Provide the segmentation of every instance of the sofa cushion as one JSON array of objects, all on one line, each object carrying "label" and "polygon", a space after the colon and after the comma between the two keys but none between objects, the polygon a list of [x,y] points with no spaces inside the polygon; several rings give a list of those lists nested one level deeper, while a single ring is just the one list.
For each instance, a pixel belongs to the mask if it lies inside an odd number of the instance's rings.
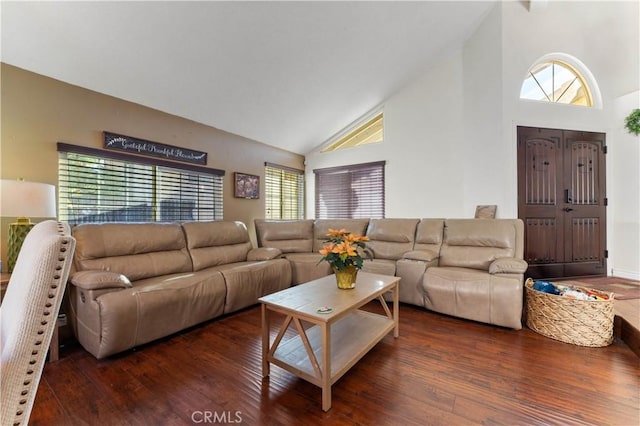
[{"label": "sofa cushion", "polygon": [[208,222],[188,222],[183,224],[189,250],[192,259],[194,271],[199,271],[209,267],[231,263],[246,261],[248,253],[252,248],[247,228],[242,222],[224,221],[210,221]]},{"label": "sofa cushion", "polygon": [[522,258],[522,244],[523,228],[522,221],[515,219],[447,219],[445,223],[444,238],[440,254],[439,266],[447,266],[462,267],[488,271],[491,264],[495,259],[506,257],[513,257]]},{"label": "sofa cushion", "polygon": [[82,224],[74,227],[72,232],[77,242],[75,257],[75,269],[79,271],[86,270],[99,270],[116,272],[124,275],[132,281],[182,272],[187,272],[192,270],[191,258],[187,250],[185,236],[180,224],[174,223],[102,223],[100,224]]},{"label": "sofa cushion", "polygon": [[313,220],[279,221],[271,221],[260,219],[254,220],[257,242],[259,247],[272,247],[280,249],[284,253],[289,253],[296,252],[307,253],[313,251]]},{"label": "sofa cushion", "polygon": [[408,303],[423,307],[424,305],[423,277],[427,268],[437,263],[437,260],[429,262],[425,261],[419,261],[407,259],[401,259],[396,262],[396,271],[395,275],[401,279],[399,285],[399,298],[400,302]]},{"label": "sofa cushion", "polygon": [[[223,314],[226,289],[223,276],[220,272],[202,271],[193,273],[175,274],[132,282],[134,287],[104,294],[96,299],[101,325],[96,325],[96,329],[82,331],[93,337],[83,339],[85,347],[99,359],[154,340]],[[87,299],[75,303],[90,304],[91,300]]]},{"label": "sofa cushion", "polygon": [[247,261],[261,261],[274,259],[282,256],[281,250],[275,248],[269,247],[262,247],[260,248],[255,248],[250,250],[247,256]]},{"label": "sofa cushion", "polygon": [[371,260],[364,260],[362,271],[377,274],[394,276],[396,272],[396,260],[380,259],[375,259]]},{"label": "sofa cushion", "polygon": [[422,250],[426,249],[439,252],[443,239],[444,219],[432,219],[422,218],[416,228],[415,242],[414,247],[415,250]]},{"label": "sofa cushion", "polygon": [[244,262],[217,266],[213,269],[220,272],[224,277],[226,288],[226,297],[224,305],[224,313],[229,313],[256,304],[259,298],[268,294],[288,288],[291,283],[291,268],[287,259],[274,259],[269,261],[257,262]]},{"label": "sofa cushion", "polygon": [[486,272],[467,268],[449,267],[431,267],[426,269],[423,280],[423,287],[425,294],[425,307],[433,311],[468,319],[518,329],[522,327],[521,322],[523,295],[523,286],[521,278],[512,278],[490,274]]},{"label": "sofa cushion", "polygon": [[313,232],[314,236],[313,247],[313,252],[318,252],[323,247],[324,241],[328,238],[327,235],[330,229],[339,230],[344,228],[347,232],[365,236],[369,222],[369,219],[316,219],[314,223]]},{"label": "sofa cushion", "polygon": [[332,273],[331,267],[328,262],[322,261],[322,256],[318,253],[289,253],[284,255],[286,259],[290,262],[292,278],[292,285],[296,285],[308,282],[328,275]]},{"label": "sofa cushion", "polygon": [[418,219],[370,219],[366,235],[370,240],[367,244],[375,259],[383,259],[398,260],[407,252],[413,250],[416,227],[419,221]]}]

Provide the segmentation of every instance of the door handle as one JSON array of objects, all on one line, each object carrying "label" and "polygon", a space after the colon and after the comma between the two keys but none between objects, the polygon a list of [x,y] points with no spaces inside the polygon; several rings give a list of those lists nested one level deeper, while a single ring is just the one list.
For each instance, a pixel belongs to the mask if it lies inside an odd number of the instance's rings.
[{"label": "door handle", "polygon": [[572,197],[572,193],[570,189],[566,189],[565,192],[565,202],[568,203],[573,203]]},{"label": "door handle", "polygon": [[569,212],[570,212],[574,210],[573,208],[566,207],[562,209],[564,210],[562,211]]}]

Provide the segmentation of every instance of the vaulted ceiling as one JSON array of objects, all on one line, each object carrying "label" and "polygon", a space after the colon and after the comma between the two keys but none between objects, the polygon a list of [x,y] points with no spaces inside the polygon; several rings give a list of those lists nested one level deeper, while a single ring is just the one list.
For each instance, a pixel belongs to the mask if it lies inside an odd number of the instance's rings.
[{"label": "vaulted ceiling", "polygon": [[494,4],[490,1],[338,2],[221,2],[217,1],[127,2],[2,2],[0,6],[2,39],[0,55],[3,62],[66,82],[173,114],[300,154],[306,154],[424,72],[447,51],[461,46]]}]

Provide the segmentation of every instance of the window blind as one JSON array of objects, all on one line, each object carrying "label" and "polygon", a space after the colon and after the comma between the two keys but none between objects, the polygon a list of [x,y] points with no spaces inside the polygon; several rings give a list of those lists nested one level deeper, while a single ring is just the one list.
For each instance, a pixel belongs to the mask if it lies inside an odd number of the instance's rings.
[{"label": "window blind", "polygon": [[275,220],[292,220],[304,218],[304,172],[299,170],[265,162],[265,218]]},{"label": "window blind", "polygon": [[316,217],[321,219],[340,218],[384,218],[385,189],[385,161],[321,169],[314,170],[316,182],[315,187],[315,205]]},{"label": "window blind", "polygon": [[59,157],[58,170],[59,218],[72,224],[92,222],[135,222],[191,220],[218,220],[223,218],[223,179],[224,171],[195,166],[183,166],[167,162],[60,143],[58,147]]}]

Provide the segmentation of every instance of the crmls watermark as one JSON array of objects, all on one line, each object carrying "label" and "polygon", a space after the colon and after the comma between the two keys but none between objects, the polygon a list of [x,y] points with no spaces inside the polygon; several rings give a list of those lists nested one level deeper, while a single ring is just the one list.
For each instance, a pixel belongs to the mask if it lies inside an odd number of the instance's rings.
[{"label": "crmls watermark", "polygon": [[196,411],[192,412],[191,418],[193,423],[200,424],[227,424],[242,423],[242,413],[239,411],[206,411]]}]

